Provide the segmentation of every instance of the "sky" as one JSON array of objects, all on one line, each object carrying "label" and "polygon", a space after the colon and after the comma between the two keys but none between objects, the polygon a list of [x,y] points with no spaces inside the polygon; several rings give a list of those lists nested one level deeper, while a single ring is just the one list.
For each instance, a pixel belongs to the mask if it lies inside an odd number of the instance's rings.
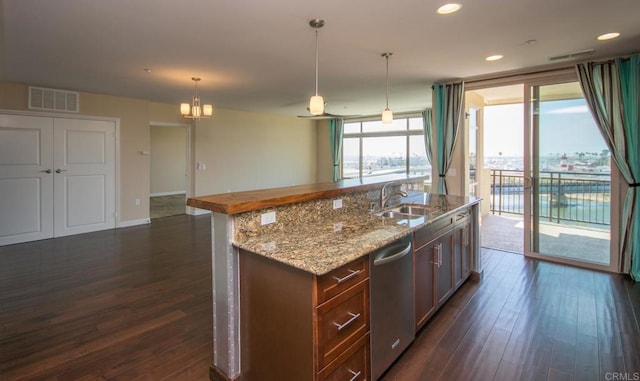
[{"label": "sky", "polygon": [[[542,102],[540,113],[540,150],[541,156],[553,155],[565,153],[572,156],[575,152],[600,152],[607,147],[592,118],[584,99],[567,100]],[[501,151],[503,156],[523,156],[524,143],[523,110],[523,104],[512,104],[508,105],[485,106],[484,111],[484,126],[485,130],[484,143],[485,157],[498,156]]]}]

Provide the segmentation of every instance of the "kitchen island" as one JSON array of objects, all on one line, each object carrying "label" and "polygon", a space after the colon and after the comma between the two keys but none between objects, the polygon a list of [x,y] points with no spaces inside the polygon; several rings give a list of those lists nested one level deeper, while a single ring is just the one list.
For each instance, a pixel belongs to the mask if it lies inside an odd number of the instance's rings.
[{"label": "kitchen island", "polygon": [[[214,325],[214,357],[210,375],[213,380],[262,379],[331,379],[333,372],[352,362],[368,363],[368,279],[369,273],[368,254],[402,237],[420,232],[443,221],[450,221],[447,232],[450,243],[465,243],[468,251],[467,265],[461,277],[454,276],[454,265],[464,263],[451,255],[451,292],[471,273],[479,274],[481,270],[478,254],[477,200],[453,196],[432,195],[423,192],[422,177],[391,176],[383,178],[283,188],[191,198],[187,205],[212,210]],[[391,199],[390,204],[428,205],[430,213],[404,218],[384,217],[369,210],[373,207],[379,210],[380,188],[390,182],[409,191],[407,197]],[[319,326],[325,322],[328,327],[340,326],[331,315],[343,302],[363,311],[353,315],[355,323],[336,335]],[[466,217],[463,235],[454,235],[457,215],[462,211]],[[359,375],[354,380],[369,374],[366,364]],[[297,364],[288,370],[286,364]]]}]

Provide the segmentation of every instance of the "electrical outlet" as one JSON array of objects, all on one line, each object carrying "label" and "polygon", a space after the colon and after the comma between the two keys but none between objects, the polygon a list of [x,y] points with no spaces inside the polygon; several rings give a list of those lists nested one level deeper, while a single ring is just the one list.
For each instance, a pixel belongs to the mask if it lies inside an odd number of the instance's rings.
[{"label": "electrical outlet", "polygon": [[333,224],[333,228],[334,232],[338,232],[342,230],[343,226],[342,222],[338,222]]},{"label": "electrical outlet", "polygon": [[139,206],[141,205],[141,201],[140,198],[136,198],[134,201],[135,206]]},{"label": "electrical outlet", "polygon": [[273,223],[277,222],[276,221],[276,215],[275,211],[271,212],[261,214],[261,225],[265,225]]},{"label": "electrical outlet", "polygon": [[337,200],[333,200],[333,209],[337,209],[342,208],[343,205],[342,200],[343,199],[335,199]]}]

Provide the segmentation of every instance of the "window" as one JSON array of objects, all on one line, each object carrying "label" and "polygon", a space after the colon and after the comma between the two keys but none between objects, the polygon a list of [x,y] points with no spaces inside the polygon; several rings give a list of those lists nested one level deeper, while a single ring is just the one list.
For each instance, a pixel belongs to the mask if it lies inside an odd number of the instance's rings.
[{"label": "window", "polygon": [[392,124],[386,125],[379,121],[345,121],[344,127],[342,169],[342,178],[355,178],[400,173],[430,176],[431,172],[431,166],[427,160],[424,139],[423,122],[421,117],[396,117]]}]

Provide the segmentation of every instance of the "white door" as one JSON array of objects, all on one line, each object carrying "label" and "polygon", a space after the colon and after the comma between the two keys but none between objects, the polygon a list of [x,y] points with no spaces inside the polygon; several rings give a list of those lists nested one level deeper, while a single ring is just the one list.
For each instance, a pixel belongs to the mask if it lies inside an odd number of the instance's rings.
[{"label": "white door", "polygon": [[115,226],[115,123],[110,121],[55,118],[54,123],[54,219],[54,236],[62,236],[112,228]]},{"label": "white door", "polygon": [[107,229],[115,227],[115,122],[108,121],[0,114],[0,246],[17,243]]},{"label": "white door", "polygon": [[0,245],[4,245],[48,238],[53,236],[53,143],[53,119],[46,117],[7,115],[0,114]]}]

